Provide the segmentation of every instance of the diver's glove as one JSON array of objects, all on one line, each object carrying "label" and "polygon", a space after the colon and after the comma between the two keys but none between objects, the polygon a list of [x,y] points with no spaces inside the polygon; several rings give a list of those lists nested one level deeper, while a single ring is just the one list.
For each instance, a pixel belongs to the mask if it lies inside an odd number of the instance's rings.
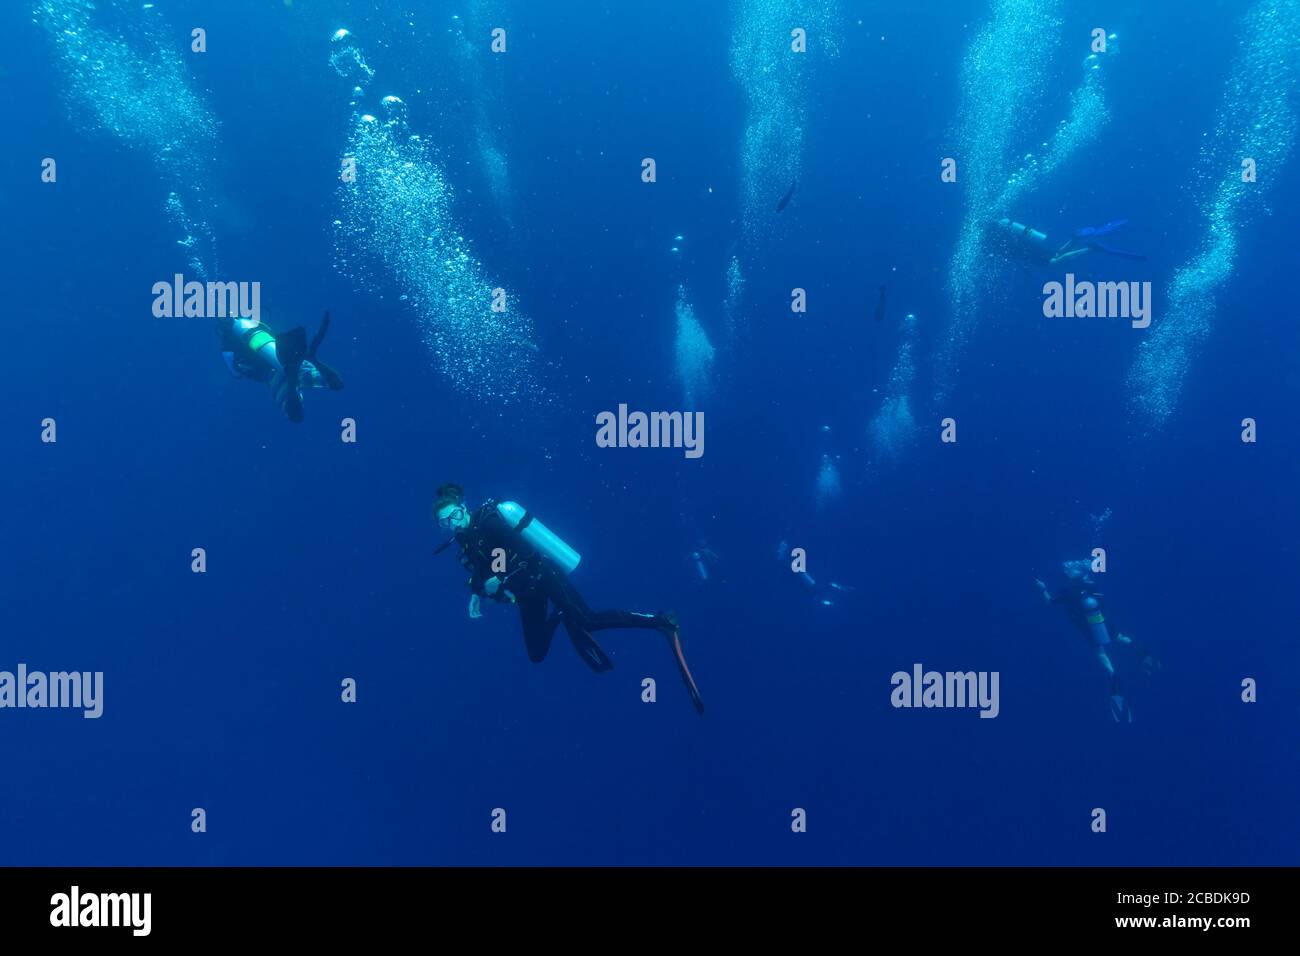
[{"label": "diver's glove", "polygon": [[510,603],[515,603],[515,596],[507,589],[502,586],[504,582],[499,576],[494,576],[484,581],[484,590],[487,596],[499,600],[504,600]]},{"label": "diver's glove", "polygon": [[472,594],[469,599],[468,614],[471,619],[477,619],[482,617],[480,596],[476,594]]}]

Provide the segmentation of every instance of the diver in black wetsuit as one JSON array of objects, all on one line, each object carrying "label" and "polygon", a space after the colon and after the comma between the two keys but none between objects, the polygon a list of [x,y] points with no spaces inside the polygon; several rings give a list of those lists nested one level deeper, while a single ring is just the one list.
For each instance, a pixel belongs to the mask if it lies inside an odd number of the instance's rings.
[{"label": "diver in black wetsuit", "polygon": [[220,339],[223,357],[232,376],[267,383],[277,404],[291,421],[299,423],[304,417],[301,389],[306,388],[343,389],[343,382],[339,374],[318,358],[317,351],[329,328],[330,315],[326,312],[316,335],[308,346],[305,330],[300,326],[278,335],[259,320],[228,317],[217,319],[217,333]]},{"label": "diver in black wetsuit", "polygon": [[1146,256],[1117,249],[1102,240],[1126,224],[1127,220],[1114,220],[1098,227],[1083,227],[1075,231],[1064,243],[1059,246],[1044,233],[1003,216],[1003,218],[985,224],[986,236],[992,249],[1010,259],[1036,264],[1054,266],[1093,252],[1099,252],[1129,260],[1145,260]]},{"label": "diver in black wetsuit", "polygon": [[1111,678],[1110,695],[1110,708],[1113,719],[1118,722],[1132,722],[1132,714],[1108,650],[1113,645],[1131,647],[1138,657],[1144,672],[1149,676],[1160,666],[1152,654],[1131,638],[1117,631],[1112,637],[1108,629],[1102,602],[1103,595],[1095,589],[1095,583],[1090,574],[1091,562],[1086,559],[1063,561],[1062,568],[1065,579],[1054,597],[1042,580],[1035,581],[1046,603],[1060,605],[1096,654],[1100,662]]},{"label": "diver in black wetsuit", "polygon": [[[439,551],[454,542],[460,546],[460,562],[470,573],[469,617],[480,618],[482,598],[518,605],[528,655],[535,663],[544,660],[557,628],[562,622],[576,651],[594,672],[606,672],[614,666],[592,635],[595,630],[626,628],[657,630],[666,637],[695,709],[703,715],[703,702],[683,655],[678,622],[668,613],[647,614],[623,610],[593,611],[566,577],[581,559],[573,550],[515,502],[488,500],[473,512],[467,507],[461,486],[449,483],[438,488],[434,511],[440,526],[455,534]],[[548,617],[548,605],[555,606],[555,613]]]}]

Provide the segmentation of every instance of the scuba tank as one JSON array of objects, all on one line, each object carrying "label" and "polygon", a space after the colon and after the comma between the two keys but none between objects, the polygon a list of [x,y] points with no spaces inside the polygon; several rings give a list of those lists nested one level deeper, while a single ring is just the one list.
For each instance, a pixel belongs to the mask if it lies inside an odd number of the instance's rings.
[{"label": "scuba tank", "polygon": [[1082,607],[1085,613],[1084,618],[1089,639],[1094,645],[1099,647],[1109,644],[1110,640],[1104,617],[1100,609],[1100,605],[1096,598],[1086,595],[1082,600]]},{"label": "scuba tank", "polygon": [[1053,250],[1048,244],[1047,234],[1005,217],[991,224],[997,231],[996,235],[1010,248],[1041,254],[1051,255]]},{"label": "scuba tank", "polygon": [[1046,234],[1018,222],[1013,221],[1006,217],[1004,217],[994,223],[1005,235],[1015,237],[1036,245],[1045,246],[1047,241]]},{"label": "scuba tank", "polygon": [[699,551],[693,551],[690,556],[694,563],[698,573],[702,581],[707,581],[709,577],[707,567],[701,554]]},{"label": "scuba tank", "polygon": [[512,501],[503,501],[496,504],[497,513],[513,529],[519,532],[524,541],[556,565],[566,574],[571,574],[581,561],[581,556],[522,506]]}]

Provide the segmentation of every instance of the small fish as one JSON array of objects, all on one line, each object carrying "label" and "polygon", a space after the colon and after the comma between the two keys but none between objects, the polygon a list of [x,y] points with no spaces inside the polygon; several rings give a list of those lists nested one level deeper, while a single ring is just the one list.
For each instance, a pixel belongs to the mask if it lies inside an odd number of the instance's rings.
[{"label": "small fish", "polygon": [[795,191],[797,184],[797,180],[793,180],[786,194],[781,198],[776,207],[776,212],[779,213],[788,205]]},{"label": "small fish", "polygon": [[886,286],[883,285],[879,287],[879,298],[875,309],[874,318],[876,322],[880,322],[885,318],[886,310]]}]

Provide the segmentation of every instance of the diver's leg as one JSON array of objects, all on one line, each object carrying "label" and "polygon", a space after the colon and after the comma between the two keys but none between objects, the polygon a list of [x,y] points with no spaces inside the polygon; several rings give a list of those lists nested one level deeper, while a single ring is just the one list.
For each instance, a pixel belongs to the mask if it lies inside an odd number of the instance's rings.
[{"label": "diver's leg", "polygon": [[654,614],[615,609],[591,613],[587,620],[587,625],[591,630],[614,629],[647,629],[664,631],[672,626],[666,615],[659,613]]},{"label": "diver's leg", "polygon": [[1112,680],[1109,692],[1109,707],[1112,717],[1116,722],[1125,723],[1131,723],[1133,719],[1132,712],[1120,682],[1118,675],[1114,675]]},{"label": "diver's leg", "polygon": [[[673,615],[665,613],[650,614],[621,610],[590,611],[581,596],[567,579],[562,579],[560,583],[564,593],[562,598],[572,610],[582,614],[582,629],[587,632],[602,629],[627,628],[656,630],[665,636],[691,701],[698,713],[702,716],[704,711],[702,697],[686,662],[681,642],[678,622]],[[569,614],[566,610],[566,628],[571,628]],[[570,629],[571,638],[575,632]],[[575,648],[579,644],[575,638]]]},{"label": "diver's leg", "polygon": [[290,384],[289,376],[282,371],[276,371],[271,377],[269,384],[273,398],[277,404],[290,420],[297,423],[305,418],[301,393],[298,387]]},{"label": "diver's leg", "polygon": [[542,581],[550,601],[556,606],[557,612],[545,623],[549,640],[558,624],[563,622],[567,633],[576,652],[590,668],[598,673],[613,669],[613,664],[603,650],[591,635],[589,621],[591,612],[575,588],[559,572],[547,572]]},{"label": "diver's leg", "polygon": [[602,629],[627,628],[656,630],[665,636],[693,705],[702,716],[704,709],[702,698],[684,657],[677,620],[669,613],[648,614],[623,610],[591,611],[579,593],[566,578],[561,577],[554,583],[555,591],[551,598],[560,608],[566,627],[577,651],[594,669],[598,669],[589,657],[584,647],[587,642],[599,650],[589,632]]},{"label": "diver's leg", "polygon": [[1115,675],[1115,670],[1113,664],[1106,652],[1104,647],[1097,647],[1097,653],[1098,659],[1109,675]]},{"label": "diver's leg", "polygon": [[556,600],[557,606],[566,607],[566,617],[571,613],[579,618],[587,630],[592,631],[621,628],[665,630],[668,623],[663,614],[649,614],[618,609],[592,611],[580,594],[566,578],[558,583],[564,597]]},{"label": "diver's leg", "polygon": [[1066,247],[1061,247],[1048,263],[1054,265],[1077,257],[1092,251],[1090,247],[1085,247],[1067,250],[1068,242]]},{"label": "diver's leg", "polygon": [[520,618],[528,656],[535,663],[541,662],[547,655],[554,633],[554,625],[548,626],[547,617],[547,600],[544,594],[538,594],[519,599]]}]

